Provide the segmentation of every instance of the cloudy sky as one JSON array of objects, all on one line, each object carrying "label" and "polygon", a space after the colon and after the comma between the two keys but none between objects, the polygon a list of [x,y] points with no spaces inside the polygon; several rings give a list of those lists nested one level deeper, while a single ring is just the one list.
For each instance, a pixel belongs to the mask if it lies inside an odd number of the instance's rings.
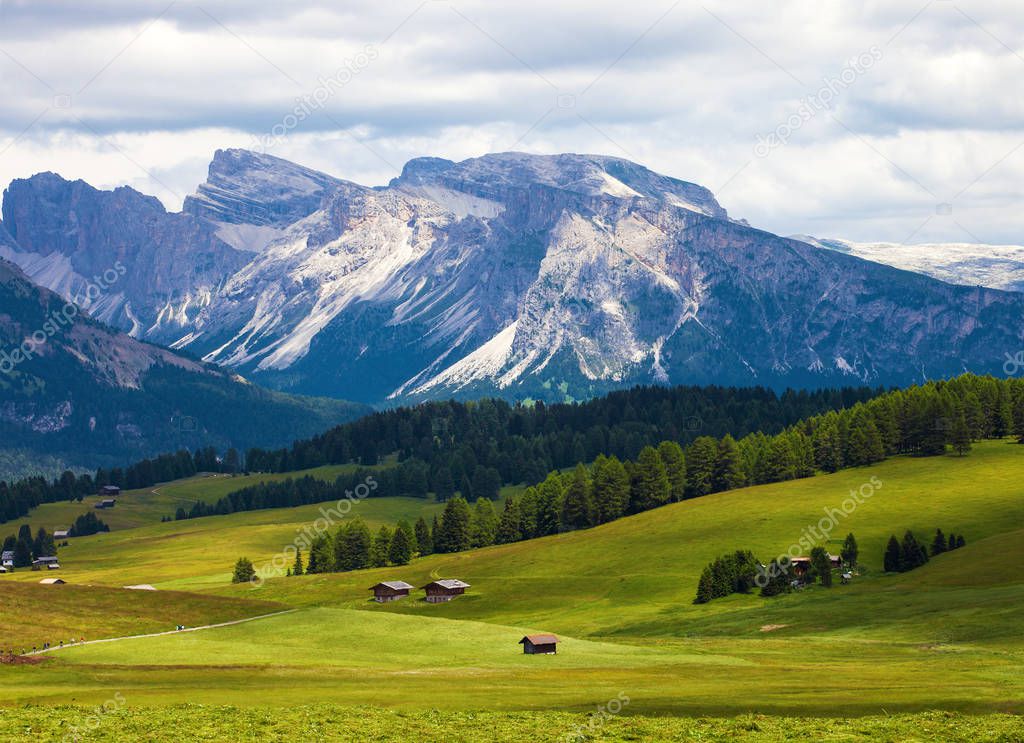
[{"label": "cloudy sky", "polygon": [[260,149],[364,184],[385,184],[412,157],[430,155],[460,159],[493,151],[590,152],[625,157],[712,189],[732,215],[774,232],[897,242],[1024,242],[1021,176],[1024,170],[1024,6],[1002,0],[941,0],[726,2],[692,0],[495,2],[471,0],[339,0],[320,2],[94,0],[86,4],[45,0],[0,0],[0,183],[48,169],[106,187],[126,184],[159,197],[172,210],[202,181],[214,149],[231,147]]}]

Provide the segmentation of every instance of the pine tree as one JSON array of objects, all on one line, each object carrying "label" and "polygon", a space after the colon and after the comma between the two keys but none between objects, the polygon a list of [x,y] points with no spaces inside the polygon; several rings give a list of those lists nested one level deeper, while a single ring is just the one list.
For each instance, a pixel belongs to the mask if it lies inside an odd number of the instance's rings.
[{"label": "pine tree", "polygon": [[335,569],[342,571],[347,571],[360,569],[370,566],[371,550],[373,546],[373,539],[366,525],[358,516],[340,527],[335,539]]},{"label": "pine tree", "polygon": [[249,582],[255,577],[256,573],[253,564],[248,558],[240,557],[236,562],[234,567],[232,581],[234,584]]},{"label": "pine tree", "polygon": [[433,540],[430,528],[423,516],[419,516],[414,528],[417,547],[421,556],[430,555],[433,551]]},{"label": "pine tree", "polygon": [[856,566],[859,553],[858,545],[853,533],[851,532],[846,537],[843,544],[840,555],[843,562],[851,568]]},{"label": "pine tree", "polygon": [[435,551],[439,553],[449,553],[463,551],[470,548],[470,536],[471,516],[469,507],[465,499],[457,495],[448,501],[442,516],[440,526],[434,533]]},{"label": "pine tree", "polygon": [[410,525],[408,521],[404,519],[400,519],[396,525],[396,530],[402,530],[405,534],[405,541],[409,548],[410,558],[413,554],[417,553],[419,548],[414,528]]},{"label": "pine tree", "polygon": [[551,473],[536,489],[537,498],[536,527],[537,531],[536,536],[544,536],[558,533],[561,525],[561,515],[562,501],[564,497],[564,487],[560,476],[556,473]]},{"label": "pine tree", "polygon": [[393,536],[392,532],[386,525],[382,525],[373,540],[370,551],[369,564],[370,567],[385,567],[388,563],[389,551]]},{"label": "pine tree", "polygon": [[630,479],[623,464],[616,456],[612,455],[608,458],[598,457],[594,464],[593,481],[593,494],[597,519],[598,523],[605,523],[616,519],[625,514],[629,506],[630,488]]},{"label": "pine tree", "polygon": [[296,548],[296,557],[292,568],[291,569],[291,575],[298,576],[303,575],[304,571],[301,549]]},{"label": "pine tree", "polygon": [[407,531],[401,528],[397,528],[392,537],[388,553],[388,560],[395,565],[406,565],[410,562],[413,551],[409,539]]},{"label": "pine tree", "polygon": [[32,565],[32,558],[31,543],[20,537],[16,543],[13,558],[13,563],[15,568],[28,567]]},{"label": "pine tree", "polygon": [[954,450],[959,456],[963,456],[972,449],[971,438],[971,433],[962,405],[957,412],[953,415],[949,432],[949,442]]},{"label": "pine tree", "polygon": [[657,450],[664,466],[670,487],[670,501],[677,502],[685,499],[686,487],[686,474],[685,455],[679,444],[673,441],[662,441]]},{"label": "pine tree", "polygon": [[892,535],[888,541],[884,557],[884,572],[901,572],[902,556],[900,544],[895,535]]},{"label": "pine tree", "polygon": [[832,587],[832,568],[830,559],[827,552],[824,547],[816,546],[810,552],[811,563],[823,587]]},{"label": "pine tree", "polygon": [[506,500],[497,528],[495,541],[499,544],[506,544],[516,542],[523,539],[520,511],[517,501],[513,496],[509,496]]},{"label": "pine tree", "polygon": [[712,575],[710,567],[706,567],[703,572],[699,581],[697,592],[694,601],[695,604],[701,604],[709,602],[714,598],[713,581]]},{"label": "pine tree", "polygon": [[670,496],[670,483],[663,463],[656,449],[650,446],[646,446],[641,451],[637,459],[631,491],[631,511],[636,512],[642,512],[668,503]]},{"label": "pine tree", "polygon": [[712,489],[717,492],[743,487],[746,483],[739,447],[731,435],[727,434],[718,444],[718,451],[712,484]]},{"label": "pine tree", "polygon": [[931,548],[931,553],[933,557],[947,551],[947,540],[941,529],[937,529],[933,541]]},{"label": "pine tree", "polygon": [[701,436],[696,439],[686,451],[688,497],[698,497],[712,492],[714,476],[717,464],[718,448],[718,443],[715,439],[708,436]]},{"label": "pine tree", "polygon": [[470,541],[471,547],[476,548],[492,545],[495,541],[497,528],[497,516],[491,500],[479,496],[476,502],[472,516]]},{"label": "pine tree", "polygon": [[962,534],[957,536],[956,547],[958,549],[964,547],[967,542]]},{"label": "pine tree", "polygon": [[1011,405],[1011,417],[1013,422],[1012,427],[1013,434],[1016,438],[1018,443],[1024,444],[1024,390],[1018,389]]},{"label": "pine tree", "polygon": [[453,477],[450,468],[446,467],[440,467],[437,472],[434,485],[436,499],[440,502],[444,502],[450,499],[455,493],[455,486]]},{"label": "pine tree", "polygon": [[561,515],[561,525],[564,530],[571,530],[587,528],[596,523],[596,516],[591,491],[591,487],[586,469],[582,464],[577,464],[573,474],[573,478],[563,497]]}]

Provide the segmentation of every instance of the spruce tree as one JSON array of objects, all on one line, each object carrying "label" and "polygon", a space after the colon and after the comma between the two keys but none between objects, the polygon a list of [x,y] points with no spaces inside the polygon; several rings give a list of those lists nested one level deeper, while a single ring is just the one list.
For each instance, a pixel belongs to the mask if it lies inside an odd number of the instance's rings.
[{"label": "spruce tree", "polygon": [[964,547],[967,542],[962,534],[957,536],[956,545],[957,549]]},{"label": "spruce tree", "polygon": [[949,432],[949,442],[953,449],[959,456],[963,456],[972,449],[971,438],[971,432],[964,412],[962,407],[961,407],[953,416]]},{"label": "spruce tree", "polygon": [[389,552],[393,534],[391,530],[386,525],[382,525],[373,540],[370,551],[369,567],[385,567],[388,563]]},{"label": "spruce tree", "polygon": [[573,478],[569,486],[566,490],[562,501],[561,522],[562,529],[571,530],[588,528],[596,523],[596,517],[589,479],[586,469],[582,464],[577,464],[573,474]]},{"label": "spruce tree", "polygon": [[685,455],[679,444],[673,441],[663,441],[659,445],[657,450],[664,466],[670,487],[670,501],[677,502],[685,499],[686,487],[686,476]]},{"label": "spruce tree", "polygon": [[895,535],[892,535],[888,541],[884,557],[884,572],[901,572],[902,554],[900,544]]},{"label": "spruce tree", "polygon": [[396,565],[408,565],[411,559],[413,550],[406,530],[397,527],[390,542],[388,553],[388,559],[391,564]]},{"label": "spruce tree", "polygon": [[296,548],[296,555],[294,563],[291,569],[291,575],[298,576],[303,575],[304,571],[301,549]]},{"label": "spruce tree", "polygon": [[507,544],[523,540],[520,510],[517,501],[513,496],[509,496],[506,500],[497,528],[495,541],[499,544]]},{"label": "spruce tree", "polygon": [[537,486],[536,536],[544,536],[558,533],[561,525],[561,515],[562,501],[564,497],[564,489],[561,477],[556,473],[551,473],[544,481]]},{"label": "spruce tree", "polygon": [[698,586],[697,592],[694,601],[695,604],[702,604],[711,601],[714,597],[714,592],[713,579],[710,567],[706,567],[702,573]]},{"label": "spruce tree", "polygon": [[396,525],[396,530],[402,530],[405,534],[405,540],[409,547],[410,555],[410,559],[413,554],[417,553],[419,548],[414,529],[406,519],[400,519]]},{"label": "spruce tree", "polygon": [[615,455],[606,458],[600,457],[595,461],[593,476],[593,493],[596,513],[598,523],[605,523],[616,519],[624,515],[628,509],[630,493],[630,478],[623,464]]},{"label": "spruce tree", "polygon": [[469,507],[465,499],[457,495],[448,501],[442,516],[440,526],[434,533],[435,551],[439,553],[450,553],[462,551],[469,549],[471,536],[470,532],[471,516]]},{"label": "spruce tree", "polygon": [[851,568],[856,567],[859,551],[858,544],[852,532],[847,535],[844,541],[840,554],[842,561]]},{"label": "spruce tree", "polygon": [[367,526],[360,518],[356,517],[340,527],[335,538],[335,570],[346,571],[361,569],[370,566],[371,552],[374,541]]},{"label": "spruce tree", "polygon": [[433,540],[430,528],[423,516],[419,516],[414,528],[415,532],[416,543],[420,555],[425,556],[433,553]]},{"label": "spruce tree", "polygon": [[933,557],[947,551],[947,540],[941,529],[937,529],[933,541],[931,548],[931,553]]},{"label": "spruce tree", "polygon": [[688,497],[698,497],[712,492],[714,476],[717,464],[718,450],[718,443],[714,438],[707,436],[700,436],[687,448],[686,455]]},{"label": "spruce tree", "polygon": [[240,557],[236,562],[233,570],[232,583],[238,584],[251,581],[256,575],[255,569],[252,562],[248,558]]},{"label": "spruce tree", "polygon": [[476,502],[472,515],[470,543],[472,548],[477,548],[491,545],[495,542],[497,527],[497,516],[491,500],[479,496]]},{"label": "spruce tree", "polygon": [[823,587],[832,587],[832,566],[827,552],[824,547],[816,546],[810,552],[811,563]]},{"label": "spruce tree", "polygon": [[723,491],[742,487],[746,484],[739,446],[730,434],[726,434],[719,443],[712,485],[713,492]]},{"label": "spruce tree", "polygon": [[663,462],[656,449],[650,446],[646,446],[641,451],[637,459],[631,491],[631,510],[635,513],[651,509],[668,503],[670,496],[670,483]]}]

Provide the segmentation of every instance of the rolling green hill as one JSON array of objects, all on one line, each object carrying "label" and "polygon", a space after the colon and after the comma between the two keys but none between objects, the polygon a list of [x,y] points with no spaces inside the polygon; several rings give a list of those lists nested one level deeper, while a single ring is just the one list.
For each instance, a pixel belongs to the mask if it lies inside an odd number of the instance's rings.
[{"label": "rolling green hill", "polygon": [[[290,705],[318,701],[409,709],[587,710],[624,692],[631,699],[628,714],[728,715],[753,712],[839,716],[941,709],[975,713],[1024,709],[1022,619],[1024,581],[1016,569],[1024,552],[1024,447],[998,440],[979,445],[969,457],[896,458],[877,465],[819,477],[721,493],[656,509],[592,529],[458,554],[428,556],[401,568],[271,579],[260,589],[228,584],[230,564],[241,553],[262,560],[306,519],[316,518],[316,507],[255,512],[140,527],[79,540],[69,552],[63,576],[75,583],[118,584],[143,581],[201,591],[205,597],[266,601],[299,611],[232,627],[64,649],[41,666],[0,668],[0,690],[10,701],[64,702],[119,687],[138,704]],[[824,514],[869,481],[876,492],[839,523],[827,544],[834,553],[848,530],[859,536],[862,568],[850,585],[811,589],[774,599],[740,594],[701,605],[691,603],[699,574],[709,559],[736,549],[751,549],[763,560],[783,551]],[[908,574],[881,573],[882,548],[889,535],[910,528],[926,541],[936,527],[966,535],[968,545]],[[462,578],[472,585],[467,595],[447,604],[429,605],[416,598],[382,606],[369,601],[367,587],[386,577],[421,585],[437,576]],[[358,513],[373,525],[439,506],[386,498],[360,502]],[[563,639],[558,657],[523,657],[517,640],[528,630],[557,632]],[[40,574],[21,572],[5,580],[31,580]]]}]

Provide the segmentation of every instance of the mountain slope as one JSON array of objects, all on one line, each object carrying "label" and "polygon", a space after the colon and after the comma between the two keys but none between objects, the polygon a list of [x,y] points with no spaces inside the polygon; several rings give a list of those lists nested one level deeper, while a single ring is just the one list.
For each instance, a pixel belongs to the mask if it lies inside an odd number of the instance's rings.
[{"label": "mountain slope", "polygon": [[301,429],[310,434],[366,411],[363,407],[338,401],[302,399],[262,389],[216,368],[112,331],[54,293],[33,285],[17,267],[0,259],[0,440],[5,448],[20,448],[59,456],[69,463],[119,462],[185,446],[215,445],[224,448],[288,443]]},{"label": "mountain slope", "polygon": [[[141,288],[132,312],[159,320],[150,325],[111,318],[117,326],[235,369],[260,382],[285,390],[376,402],[493,394],[515,398],[578,399],[636,383],[710,383],[817,386],[853,383],[901,384],[965,371],[993,372],[1022,344],[1024,296],[985,289],[960,287],[767,233],[730,218],[708,190],[614,157],[567,154],[547,157],[503,152],[457,163],[436,158],[415,159],[386,187],[368,189],[269,156],[228,149],[216,153],[208,181],[174,218],[192,226],[221,251],[201,278],[185,278],[173,304],[152,287]],[[27,264],[26,254],[66,254],[54,232],[36,228],[26,248],[22,218],[16,220],[14,260]],[[12,186],[4,214],[53,211],[46,198],[28,199]],[[111,237],[92,229],[93,252],[111,251]]]},{"label": "mountain slope", "polygon": [[980,286],[1011,291],[1024,291],[1024,246],[951,243],[905,245],[892,243],[860,243],[843,240],[815,238],[801,235],[793,238],[818,247],[838,251],[868,260],[927,275],[949,283],[970,286]]}]

